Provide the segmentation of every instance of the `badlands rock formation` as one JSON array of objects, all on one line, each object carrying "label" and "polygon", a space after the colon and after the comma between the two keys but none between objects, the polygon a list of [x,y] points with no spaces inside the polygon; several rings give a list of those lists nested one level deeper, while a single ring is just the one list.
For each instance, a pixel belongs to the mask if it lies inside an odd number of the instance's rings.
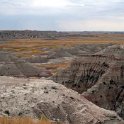
[{"label": "badlands rock formation", "polygon": [[124,50],[122,46],[115,45],[110,47],[94,55],[86,55],[78,58],[74,60],[70,66],[65,70],[60,71],[60,72],[52,78],[56,82],[63,84],[67,87],[75,90],[82,94],[89,100],[96,104],[97,105],[103,108],[113,110],[117,112],[123,119],[124,117],[124,59],[123,54],[124,56]]},{"label": "badlands rock formation", "polygon": [[52,120],[58,120],[63,123],[66,124],[124,124],[123,120],[117,116],[118,115],[114,112],[101,108],[90,102],[76,92],[67,88],[60,84],[54,83],[54,82],[50,80],[40,79],[25,79],[21,78],[5,77],[0,77],[0,115],[13,116],[29,116],[37,118],[40,118],[43,113],[47,118],[48,118]]},{"label": "badlands rock formation", "polygon": [[55,31],[29,31],[31,30],[18,31],[14,30],[16,31],[0,31],[0,41],[4,40],[17,39],[22,39],[37,38],[51,38],[49,39],[53,38],[52,39],[57,36],[58,36],[58,33]]},{"label": "badlands rock formation", "polygon": [[51,75],[49,71],[43,70],[42,69],[40,70],[39,68],[35,67],[30,63],[16,57],[14,55],[7,52],[4,52],[0,51],[0,76],[10,76],[25,77],[47,77]]},{"label": "badlands rock formation", "polygon": [[99,106],[107,109],[116,111],[120,116],[124,118],[124,62],[118,62],[114,64],[102,77],[94,86],[89,89],[84,93],[83,94],[85,97],[94,103]]},{"label": "badlands rock formation", "polygon": [[61,83],[79,92],[80,93],[84,92],[85,91],[89,88],[93,86],[99,79],[108,69],[110,65],[108,64],[112,62],[107,58],[103,56],[104,57],[98,56],[87,56],[85,57],[77,58],[71,63],[70,67],[65,70],[60,71],[58,74],[53,77],[53,78],[56,82]]}]

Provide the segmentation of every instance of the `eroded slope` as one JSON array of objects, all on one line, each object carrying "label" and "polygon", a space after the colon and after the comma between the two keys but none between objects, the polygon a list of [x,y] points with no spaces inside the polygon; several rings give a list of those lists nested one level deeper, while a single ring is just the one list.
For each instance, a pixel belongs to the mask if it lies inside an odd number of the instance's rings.
[{"label": "eroded slope", "polygon": [[29,116],[33,117],[40,118],[42,114],[43,114],[49,118],[49,119],[54,120],[58,119],[65,124],[117,124],[123,124],[124,122],[118,117],[116,113],[100,108],[87,100],[75,91],[68,89],[63,86],[59,84],[57,84],[50,80],[40,79],[27,79],[19,78],[21,79],[10,77],[0,77],[0,86],[1,84],[0,91],[0,115],[13,116]]},{"label": "eroded slope", "polygon": [[32,63],[27,62],[24,60],[20,59],[16,57],[12,54],[7,52],[0,52],[0,76],[10,76],[25,77],[45,77],[50,76],[50,73],[48,71],[41,69],[38,68],[32,65],[30,64]]},{"label": "eroded slope", "polygon": [[112,110],[116,111],[120,116],[124,118],[124,70],[124,61],[123,54],[124,52],[123,45],[118,46],[114,45],[103,50],[96,54],[92,55],[84,55],[74,60],[70,66],[65,70],[58,72],[59,73],[52,78],[56,82],[64,84],[67,87],[75,90],[82,94],[89,100],[101,107]]}]

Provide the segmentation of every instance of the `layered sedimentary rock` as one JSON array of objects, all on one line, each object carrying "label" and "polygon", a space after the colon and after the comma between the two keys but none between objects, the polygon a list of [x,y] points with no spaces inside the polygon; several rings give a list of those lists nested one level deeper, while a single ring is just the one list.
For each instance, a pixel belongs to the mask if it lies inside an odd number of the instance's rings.
[{"label": "layered sedimentary rock", "polygon": [[96,54],[100,55],[98,54],[106,55],[110,55],[108,56],[112,55],[116,57],[117,58],[124,58],[124,45],[123,44],[121,45],[115,45],[109,46],[106,48],[96,53]]},{"label": "layered sedimentary rock", "polygon": [[14,56],[14,55],[7,52],[0,52],[0,76],[10,76],[25,77],[47,77],[51,75],[49,71],[43,70],[41,68],[41,70],[38,68],[25,61]]},{"label": "layered sedimentary rock", "polygon": [[97,57],[90,57],[90,59],[84,58],[75,60],[67,70],[64,70],[59,73],[53,78],[56,82],[64,84],[67,87],[75,90],[79,92],[79,93],[83,93],[83,94],[86,98],[94,103],[99,106],[107,109],[114,110],[122,117],[124,118],[124,61],[108,57],[103,58],[103,57],[97,59]]},{"label": "layered sedimentary rock", "polygon": [[114,110],[122,117],[124,118],[124,61],[122,62],[123,61],[119,62],[118,62],[113,65],[109,70],[94,86],[84,93],[83,94],[85,97],[91,101],[99,106],[107,109]]},{"label": "layered sedimentary rock", "polygon": [[53,80],[59,83],[61,83],[81,93],[85,91],[90,88],[97,83],[97,82],[107,71],[114,62],[115,62],[113,57],[109,57],[98,55],[93,55],[89,56],[85,56],[80,58],[76,58],[71,64],[70,67],[65,70],[58,72],[58,74],[53,77]]},{"label": "layered sedimentary rock", "polygon": [[40,118],[43,113],[47,118],[48,118],[52,120],[58,120],[63,124],[124,124],[124,122],[120,117],[119,118],[115,112],[103,109],[90,102],[87,100],[82,96],[76,92],[67,88],[60,84],[54,83],[54,82],[50,80],[40,79],[26,79],[22,78],[4,77],[0,77],[0,86],[1,84],[0,91],[0,115],[9,116],[21,116],[21,117],[25,116],[29,116],[35,118]]},{"label": "layered sedimentary rock", "polygon": [[73,61],[71,65],[65,70],[58,72],[58,74],[53,77],[53,81],[64,84],[67,87],[75,90],[82,94],[89,100],[101,107],[104,108],[116,111],[120,116],[124,118],[124,61],[123,54],[124,52],[123,45],[120,46],[116,46],[108,47],[109,48],[101,51],[103,52],[100,52],[94,55],[87,55],[80,57],[79,57]]}]

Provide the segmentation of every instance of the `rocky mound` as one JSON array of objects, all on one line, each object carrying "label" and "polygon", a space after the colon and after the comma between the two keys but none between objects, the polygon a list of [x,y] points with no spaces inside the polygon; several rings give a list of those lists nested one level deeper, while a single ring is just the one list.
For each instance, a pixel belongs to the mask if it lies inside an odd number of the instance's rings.
[{"label": "rocky mound", "polygon": [[123,57],[124,59],[124,45],[111,45],[113,46],[108,46],[108,47],[102,50],[95,54],[110,55],[108,56],[112,55],[116,57],[121,58]]},{"label": "rocky mound", "polygon": [[37,55],[38,56],[33,56],[29,58],[25,58],[25,60],[31,63],[47,63],[48,61],[48,60],[47,56],[43,56]]},{"label": "rocky mound", "polygon": [[47,58],[50,59],[55,59],[63,57],[72,57],[72,56],[68,51],[67,53],[66,49],[60,48],[60,49],[53,51],[51,51],[51,52],[48,56]]},{"label": "rocky mound", "polygon": [[103,108],[116,111],[120,116],[124,118],[124,60],[123,62],[119,62],[113,65],[109,70],[94,86],[84,93],[83,94],[85,97],[97,105]]},{"label": "rocky mound", "polygon": [[59,84],[57,84],[50,80],[40,79],[27,79],[19,78],[21,79],[10,77],[0,77],[0,86],[1,84],[0,91],[0,115],[13,116],[29,116],[39,118],[43,114],[50,119],[54,120],[58,119],[59,120],[65,124],[124,124],[124,121],[120,118],[118,117],[116,113],[100,108],[87,100],[75,91],[68,89],[63,86]]},{"label": "rocky mound", "polygon": [[77,56],[90,54],[94,54],[105,49],[107,47],[111,46],[111,44],[89,44],[91,45],[87,44],[81,44],[83,45],[79,44],[81,45],[76,45],[72,47],[59,48],[59,49],[52,51],[49,53],[47,58],[50,59],[54,59],[64,57],[72,57]]},{"label": "rocky mound", "polygon": [[[113,47],[109,47],[107,51],[108,51],[110,51],[111,55],[107,52],[108,54],[105,55],[105,53],[102,55],[86,55],[81,57],[74,60],[71,65],[67,69],[59,71],[57,75],[53,76],[53,80],[56,82],[63,84],[67,87],[75,90],[84,95],[87,99],[91,101],[97,105],[103,108],[116,111],[123,119],[124,117],[124,83],[123,85],[124,79],[124,60],[123,56],[124,50],[122,46],[111,46]],[[118,49],[118,51],[117,52],[114,50]]]},{"label": "rocky mound", "polygon": [[67,69],[59,71],[57,75],[53,76],[53,80],[56,82],[61,83],[67,86],[68,87],[73,89],[81,93],[92,87],[93,85],[97,83],[97,81],[101,78],[103,74],[105,74],[115,60],[111,61],[114,58],[102,56],[97,55],[99,56],[87,56],[79,58],[76,58]]},{"label": "rocky mound", "polygon": [[106,48],[110,46],[112,46],[112,44],[81,44],[83,45],[78,45],[74,48],[76,49],[73,49],[73,52],[77,53],[79,52],[76,52],[80,50],[79,55],[84,54],[82,53],[87,54],[94,54],[105,49]]},{"label": "rocky mound", "polygon": [[48,71],[44,70],[41,70],[33,66],[29,63],[16,57],[12,54],[4,52],[0,52],[0,75],[3,76],[15,76],[22,77],[20,76],[29,77],[47,77],[51,75]]}]

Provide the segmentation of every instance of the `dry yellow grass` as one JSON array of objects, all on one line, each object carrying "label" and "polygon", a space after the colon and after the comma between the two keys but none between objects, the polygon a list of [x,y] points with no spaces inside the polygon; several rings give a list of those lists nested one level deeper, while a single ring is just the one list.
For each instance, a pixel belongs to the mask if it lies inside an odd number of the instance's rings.
[{"label": "dry yellow grass", "polygon": [[58,124],[55,122],[53,122],[49,120],[44,118],[43,120],[43,118],[40,120],[35,120],[28,117],[20,118],[19,117],[17,118],[1,117],[0,118],[0,124]]},{"label": "dry yellow grass", "polygon": [[[124,37],[123,35],[115,35],[111,36],[107,35],[98,35],[98,37],[73,37],[65,38],[54,40],[35,39],[21,39],[9,41],[4,43],[5,44],[0,44],[0,49],[3,50],[9,51],[13,52],[17,54],[17,56],[22,57],[32,57],[30,56],[40,54],[42,55],[47,54],[51,49],[55,49],[63,47],[69,47],[74,46],[80,44],[102,44],[109,43],[124,44],[123,40],[122,40]],[[43,49],[45,48],[46,50]],[[119,39],[120,38],[120,41]]]},{"label": "dry yellow grass", "polygon": [[[113,35],[103,34],[97,34],[99,35],[95,35],[92,37],[70,37],[62,38],[55,40],[36,39],[18,39],[10,41],[0,44],[0,50],[9,51],[15,53],[18,57],[23,58],[29,58],[33,56],[34,55],[48,55],[48,53],[52,50],[54,50],[60,48],[68,48],[76,45],[85,44],[106,44],[110,43],[117,44],[124,44],[123,38],[124,40],[124,35],[120,34]],[[67,63],[51,64],[41,65],[41,67],[44,67],[48,69],[48,70],[52,70],[53,74],[57,72],[56,71],[59,67],[64,68],[66,68],[68,64],[67,65],[68,61]]]}]

